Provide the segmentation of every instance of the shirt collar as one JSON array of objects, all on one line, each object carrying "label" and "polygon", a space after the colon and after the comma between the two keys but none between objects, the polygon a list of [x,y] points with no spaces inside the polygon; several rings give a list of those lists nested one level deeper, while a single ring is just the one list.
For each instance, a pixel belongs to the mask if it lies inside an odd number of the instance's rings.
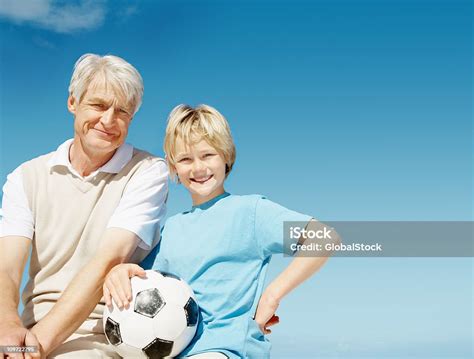
[{"label": "shirt collar", "polygon": [[222,199],[228,197],[230,194],[227,192],[225,192],[221,194],[199,205],[192,206],[191,212],[198,208],[204,210],[205,210],[211,207],[216,203]]},{"label": "shirt collar", "polygon": [[[118,148],[112,158],[106,163],[93,173],[103,172],[112,173],[118,173],[131,159],[133,155],[133,146],[129,144],[125,143]],[[72,173],[77,173],[72,166],[69,160],[69,149],[73,142],[73,139],[69,139],[60,145],[54,153],[48,162],[48,167],[52,168],[56,166],[66,166]]]}]

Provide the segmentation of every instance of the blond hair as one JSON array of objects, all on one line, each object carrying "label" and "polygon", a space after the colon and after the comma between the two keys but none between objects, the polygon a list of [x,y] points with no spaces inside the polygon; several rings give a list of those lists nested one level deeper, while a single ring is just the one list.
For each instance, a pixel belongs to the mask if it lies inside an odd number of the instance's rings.
[{"label": "blond hair", "polygon": [[119,57],[111,55],[101,56],[94,54],[84,54],[75,62],[74,71],[70,82],[69,91],[70,95],[80,104],[87,90],[93,81],[99,78],[112,87],[116,94],[122,97],[132,109],[132,116],[137,112],[142,102],[143,90],[143,81],[141,76],[137,70],[130,64],[123,59]]},{"label": "blond hair", "polygon": [[223,158],[226,165],[226,178],[231,171],[235,161],[236,156],[236,152],[229,125],[224,116],[214,108],[210,106],[202,104],[194,108],[185,104],[181,104],[173,109],[169,115],[164,142],[164,150],[169,166],[170,172],[172,176],[176,175],[175,164],[176,141],[178,137],[182,139],[185,144],[190,145],[198,142],[204,140],[212,146]]}]

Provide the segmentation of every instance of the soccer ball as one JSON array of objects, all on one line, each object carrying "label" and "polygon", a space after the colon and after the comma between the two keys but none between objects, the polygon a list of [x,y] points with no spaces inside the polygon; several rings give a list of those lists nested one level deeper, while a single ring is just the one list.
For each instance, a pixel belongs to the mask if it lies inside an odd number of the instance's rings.
[{"label": "soccer ball", "polygon": [[111,310],[105,307],[103,318],[105,336],[121,357],[146,358],[156,358],[173,357],[179,354],[191,341],[195,334],[199,318],[199,309],[193,292],[189,285],[175,275],[151,270],[146,270],[147,278],[134,277],[131,279],[132,297],[129,308],[120,310],[114,303]]}]

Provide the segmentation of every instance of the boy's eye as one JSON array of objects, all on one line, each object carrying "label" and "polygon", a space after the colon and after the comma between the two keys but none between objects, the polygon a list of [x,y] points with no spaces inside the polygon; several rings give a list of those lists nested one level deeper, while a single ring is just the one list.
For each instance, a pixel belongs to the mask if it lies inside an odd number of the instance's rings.
[{"label": "boy's eye", "polygon": [[206,158],[214,156],[216,154],[210,153],[208,153],[204,155],[204,158]]},{"label": "boy's eye", "polygon": [[185,157],[180,159],[179,158],[178,163],[182,163],[189,162],[191,159],[189,157]]}]

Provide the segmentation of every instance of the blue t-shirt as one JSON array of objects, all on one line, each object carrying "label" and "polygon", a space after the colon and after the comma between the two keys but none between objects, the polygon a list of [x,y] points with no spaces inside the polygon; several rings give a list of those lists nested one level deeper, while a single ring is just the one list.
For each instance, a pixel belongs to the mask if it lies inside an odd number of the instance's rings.
[{"label": "blue t-shirt", "polygon": [[200,308],[201,320],[195,337],[192,342],[181,355],[185,356],[212,351],[223,352],[231,358],[268,358],[271,346],[253,319],[259,299],[262,293],[267,267],[273,253],[284,253],[283,230],[283,221],[310,221],[312,217],[289,210],[258,195],[241,196],[225,193],[188,211],[173,216],[168,219],[162,233],[162,239],[155,252],[156,258],[152,254],[141,264],[145,267],[176,274],[184,280],[193,288]]}]

